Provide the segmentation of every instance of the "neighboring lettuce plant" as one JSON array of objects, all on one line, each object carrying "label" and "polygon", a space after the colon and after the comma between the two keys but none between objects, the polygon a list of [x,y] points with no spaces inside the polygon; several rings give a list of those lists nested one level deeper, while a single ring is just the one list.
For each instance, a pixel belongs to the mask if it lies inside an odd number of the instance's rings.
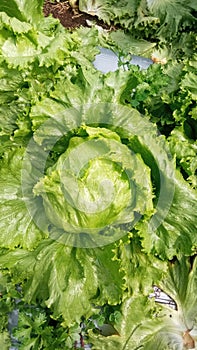
[{"label": "neighboring lettuce plant", "polygon": [[[111,33],[109,36],[119,48],[128,53],[137,54],[136,50],[142,45],[144,45],[144,55],[151,54],[149,51],[151,44],[160,50],[154,50],[153,57],[159,60],[177,57],[181,58],[184,55],[191,57],[195,49],[196,41],[195,31],[196,23],[196,14],[197,8],[196,1],[178,0],[173,0],[169,1],[163,0],[149,0],[145,1],[133,0],[79,0],[79,6],[80,10],[97,17],[102,20],[111,25],[118,24],[118,28],[126,29],[126,33],[120,30]],[[135,45],[136,38],[144,40],[139,40],[139,46]],[[144,39],[148,39],[149,43],[149,48],[145,43]]]},{"label": "neighboring lettuce plant", "polygon": [[111,350],[119,349],[122,350],[127,350],[131,349],[135,350],[140,349],[153,350],[151,349],[166,350],[172,349],[177,350],[195,349],[195,342],[197,339],[197,328],[196,317],[197,313],[196,304],[196,293],[197,283],[196,279],[197,267],[197,258],[189,259],[183,257],[169,263],[169,271],[165,281],[161,282],[161,286],[165,291],[171,295],[176,304],[176,309],[169,306],[153,305],[152,300],[142,297],[127,299],[122,305],[122,317],[115,324],[117,334],[110,334],[106,337],[96,334],[95,331],[89,330],[89,340],[93,345],[92,349]]}]

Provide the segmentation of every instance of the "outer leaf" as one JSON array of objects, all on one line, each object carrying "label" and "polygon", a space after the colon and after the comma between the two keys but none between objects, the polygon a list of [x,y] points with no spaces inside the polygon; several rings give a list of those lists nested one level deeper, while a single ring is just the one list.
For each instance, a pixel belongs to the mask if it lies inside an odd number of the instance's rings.
[{"label": "outer leaf", "polygon": [[9,17],[15,17],[22,21],[25,19],[24,15],[22,14],[19,8],[18,4],[15,0],[11,0],[9,3],[5,0],[3,0],[1,1],[0,10],[1,12],[5,12]]},{"label": "outer leaf", "polygon": [[9,69],[6,64],[2,64],[0,71],[1,82],[0,91],[0,153],[4,152],[4,150],[11,148],[16,145],[25,145],[31,128],[29,118],[26,116],[29,110],[29,106],[25,98],[26,89],[24,87],[23,75],[14,69]]},{"label": "outer leaf", "polygon": [[67,35],[65,30],[55,18],[44,18],[42,13],[36,15],[33,10],[31,12],[31,5],[35,9],[39,1],[35,0],[30,6],[28,1],[23,2],[24,6],[27,6],[27,12],[29,17],[25,20],[28,21],[29,18],[34,24],[34,26],[15,18],[9,17],[4,13],[0,14],[0,20],[2,21],[1,30],[1,52],[3,59],[8,62],[9,66],[18,67],[21,69],[29,70],[30,64],[39,61],[41,66],[52,66],[56,60],[61,66],[65,64],[65,59],[70,56],[69,50],[73,50],[76,45],[77,37],[76,35],[76,41],[71,34]]},{"label": "outer leaf", "polygon": [[134,233],[132,238],[125,240],[124,244],[117,243],[114,251],[116,255],[115,254],[115,259],[119,260],[121,270],[124,274],[125,285],[125,289],[128,290],[128,295],[140,296],[140,294],[145,295],[149,295],[152,291],[152,286],[158,284],[164,277],[167,270],[167,264],[158,259],[153,256],[148,255],[142,252],[141,244],[137,236],[136,238]]},{"label": "outer leaf", "polygon": [[75,321],[79,322],[82,316],[89,317],[94,311],[94,303],[101,304],[105,303],[114,304],[119,303],[121,299],[123,285],[122,274],[119,270],[119,263],[112,261],[113,255],[111,251],[111,247],[102,248],[98,248],[94,250],[73,248],[61,243],[54,241],[45,240],[39,245],[35,251],[30,252],[17,249],[13,252],[2,252],[0,259],[0,265],[5,268],[8,267],[14,274],[16,281],[28,277],[28,280],[24,287],[25,300],[31,303],[38,301],[45,302],[48,307],[52,308],[55,317],[63,316],[66,325],[70,325]]},{"label": "outer leaf", "polygon": [[184,21],[186,24],[190,23],[196,19],[192,16],[192,15],[190,7],[188,5],[188,1],[183,0],[149,0],[147,1],[150,11],[156,16],[158,16],[161,22],[161,26],[159,32],[160,35],[166,38],[167,37],[172,37],[176,35],[180,28],[180,26]]},{"label": "outer leaf", "polygon": [[[196,290],[197,286],[196,273],[197,270],[196,257],[190,261],[183,256],[180,260],[170,263],[169,264],[169,271],[168,273],[161,283],[161,288],[173,298],[177,304],[177,310],[167,309],[160,313],[158,317],[163,315],[163,321],[161,317],[160,330],[159,327],[152,337],[151,334],[143,339],[142,345],[144,341],[144,348],[149,350],[154,348],[163,349],[175,349],[179,350],[195,348],[195,341],[197,338],[197,331],[196,316],[197,312],[196,305]],[[150,320],[149,326],[151,326],[151,322]],[[146,326],[145,331],[146,333]]]},{"label": "outer leaf", "polygon": [[197,259],[195,256],[190,260],[183,257],[178,261],[176,261],[169,264],[169,273],[162,283],[161,282],[161,287],[176,301],[178,309],[185,327],[187,329],[194,330],[190,333],[197,336],[197,326],[196,321],[197,313],[197,309],[196,305],[197,301]]},{"label": "outer leaf", "polygon": [[0,12],[6,12],[8,16],[17,18],[21,21],[29,21],[34,23],[39,21],[42,17],[43,16],[42,12],[43,0],[33,0],[30,2],[27,0],[22,1],[18,0],[13,0],[9,1],[9,4],[6,0],[2,0],[0,6]]},{"label": "outer leaf", "polygon": [[[23,196],[21,186],[21,167],[23,159],[24,149],[18,149],[4,154],[4,158],[0,161],[0,195],[1,199],[0,208],[0,241],[1,247],[6,247],[13,248],[19,246],[31,249],[37,245],[39,241],[45,236],[35,225],[23,199]],[[38,202],[38,206],[37,210],[39,210],[39,200]]]},{"label": "outer leaf", "polygon": [[[143,242],[142,244],[145,250],[153,252],[157,251],[161,257],[165,259],[166,257],[171,258],[175,255],[183,254],[190,255],[197,245],[196,226],[196,204],[197,206],[196,194],[177,172],[176,175],[177,179],[175,183],[175,191],[173,201],[165,218],[156,231],[149,231],[143,223],[139,223],[139,233],[143,238]],[[158,222],[153,220],[153,225]],[[184,200],[187,193],[187,201]]]},{"label": "outer leaf", "polygon": [[2,53],[8,63],[16,67],[17,66],[21,65],[26,66],[31,63],[34,59],[36,54],[41,52],[37,52],[35,44],[25,36],[23,36],[19,39],[17,39],[11,38],[7,39],[2,47]]},{"label": "outer leaf", "polygon": [[126,34],[122,31],[120,30],[116,30],[118,31],[111,32],[110,35],[111,40],[113,41],[115,46],[119,49],[120,52],[126,53],[130,53],[131,55],[148,56],[150,51],[154,48],[156,44],[155,43],[151,43],[147,41],[134,38],[131,34]]},{"label": "outer leaf", "polygon": [[[73,78],[65,79],[65,77],[59,81],[55,89],[51,94],[51,98],[55,98],[58,102],[59,100],[65,104],[73,107],[79,109],[81,105],[90,104],[94,101],[95,103],[106,102],[110,102],[113,97],[113,91],[108,87],[104,88],[104,79],[99,72],[94,69],[91,65],[88,70],[81,67],[76,73]],[[97,83],[95,85],[93,81]]]},{"label": "outer leaf", "polygon": [[107,0],[103,1],[99,0],[95,1],[89,0],[80,0],[79,3],[79,7],[81,11],[86,12],[94,16],[95,15],[102,19],[110,25],[110,21],[114,21],[115,23],[120,22],[121,22],[123,26],[129,27],[133,23],[133,19],[136,11],[137,9],[138,1],[132,1],[132,2],[127,0],[125,1],[117,1]]},{"label": "outer leaf", "polygon": [[2,350],[9,350],[10,348],[10,337],[8,333],[9,332],[4,332],[0,334],[0,346]]},{"label": "outer leaf", "polygon": [[194,100],[197,100],[197,90],[195,82],[196,82],[196,74],[192,72],[188,72],[185,76],[183,80],[182,79],[182,83],[181,85],[183,89],[187,91],[188,89],[191,95]]},{"label": "outer leaf", "polygon": [[[4,12],[0,12],[0,21],[1,25],[5,27],[14,33],[17,34],[27,33],[32,30],[32,25],[26,22],[24,22],[20,20],[17,18],[17,14],[13,17],[11,17],[5,13]],[[20,19],[20,14],[19,17]]]},{"label": "outer leaf", "polygon": [[174,129],[171,133],[170,137],[168,138],[172,152],[176,155],[177,161],[179,166],[184,170],[188,177],[187,179],[195,189],[196,185],[197,187],[197,179],[196,175],[197,167],[197,146],[196,142],[195,142],[187,137],[186,136],[181,128],[178,129]]},{"label": "outer leaf", "polygon": [[119,324],[115,325],[117,332],[118,330],[119,335],[113,335],[105,337],[97,335],[90,331],[89,334],[89,340],[93,345],[92,349],[97,350],[99,349],[104,350],[116,350],[114,349],[123,350],[129,350],[131,349],[136,350],[144,347],[140,346],[140,337],[136,336],[138,329],[144,325],[152,318],[151,311],[151,305],[148,301],[146,297],[139,297],[135,298],[126,299],[122,305],[122,318]]}]

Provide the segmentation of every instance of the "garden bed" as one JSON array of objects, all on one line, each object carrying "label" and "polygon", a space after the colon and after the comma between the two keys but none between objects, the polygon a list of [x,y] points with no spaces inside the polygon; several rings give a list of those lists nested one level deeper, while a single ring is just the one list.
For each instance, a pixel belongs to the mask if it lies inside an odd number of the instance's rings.
[{"label": "garden bed", "polygon": [[70,349],[92,345],[91,350],[135,350],[139,349],[178,350],[194,349],[197,338],[196,308],[197,298],[197,199],[196,195],[197,177],[196,69],[197,65],[195,28],[197,9],[195,2],[178,0],[173,2],[127,0],[79,1],[79,7],[69,5],[72,1],[45,2],[43,10],[43,0],[6,0],[0,2],[0,74],[1,78],[0,97],[0,346],[6,350],[11,347],[10,332],[16,341],[19,350]]}]

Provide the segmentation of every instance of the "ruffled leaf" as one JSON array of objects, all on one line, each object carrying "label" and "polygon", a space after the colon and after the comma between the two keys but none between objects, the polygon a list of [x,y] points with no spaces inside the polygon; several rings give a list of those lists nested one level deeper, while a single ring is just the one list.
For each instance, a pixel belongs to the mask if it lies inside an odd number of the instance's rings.
[{"label": "ruffled leaf", "polygon": [[[21,184],[21,172],[23,161],[24,149],[17,149],[4,154],[3,158],[0,163],[0,195],[1,199],[0,208],[0,241],[1,247],[12,248],[19,246],[30,249],[34,248],[42,238],[46,236],[46,233],[41,232],[36,226],[29,212],[24,199]],[[38,213],[40,205],[38,200],[37,201],[37,209]]]},{"label": "ruffled leaf", "polygon": [[115,304],[119,303],[122,297],[123,280],[122,278],[123,274],[119,270],[119,263],[112,261],[113,255],[111,247],[93,249],[80,249],[68,246],[56,241],[45,240],[32,252],[16,249],[12,252],[1,251],[0,265],[5,268],[9,268],[14,275],[16,282],[21,280],[27,276],[28,279],[23,288],[26,301],[30,303],[45,301],[46,305],[52,309],[55,317],[63,316],[66,325],[70,325],[75,321],[79,322],[82,316],[89,317],[94,311],[94,304],[103,305],[104,303]]}]

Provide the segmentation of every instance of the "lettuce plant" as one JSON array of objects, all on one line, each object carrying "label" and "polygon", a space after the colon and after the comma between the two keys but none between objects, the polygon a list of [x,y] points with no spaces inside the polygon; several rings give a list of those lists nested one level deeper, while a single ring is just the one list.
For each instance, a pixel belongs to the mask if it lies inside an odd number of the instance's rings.
[{"label": "lettuce plant", "polygon": [[[196,89],[193,82],[196,58],[181,65],[174,60],[163,68],[150,67],[147,74],[128,66],[129,70],[121,70],[105,75],[95,70],[92,62],[102,42],[109,46],[109,35],[94,27],[69,31],[64,29],[56,19],[42,17],[42,1],[34,0],[30,3],[13,0],[9,6],[3,1],[0,7],[1,76],[0,99],[0,247],[0,264],[2,272],[11,276],[13,284],[21,283],[24,302],[49,309],[54,319],[62,318],[61,326],[68,329],[97,313],[103,305],[119,305],[122,315],[117,334],[104,340],[89,333],[90,340],[98,349],[97,341],[104,342],[104,348],[121,346],[124,339],[122,350],[137,344],[139,348],[166,346],[166,341],[158,345],[159,337],[152,338],[152,328],[155,327],[157,334],[162,334],[163,324],[169,323],[173,333],[177,331],[163,313],[155,309],[155,303],[147,298],[154,284],[162,286],[173,295],[168,282],[171,275],[170,261],[176,260],[185,266],[185,276],[191,276],[185,257],[195,255],[197,243],[196,233],[195,152],[196,142],[185,128],[195,124],[195,109]],[[180,298],[181,309],[187,321],[182,323],[183,332],[189,332],[191,323],[195,323],[195,313],[190,314],[186,292]],[[185,289],[196,280],[184,277]],[[172,106],[172,113],[164,114],[168,100]],[[189,103],[178,112],[182,97]],[[162,133],[166,122],[170,127],[167,133]],[[155,82],[161,76],[165,86]],[[160,119],[158,112],[160,105],[162,115]],[[183,65],[186,72],[180,72]],[[154,101],[151,106],[150,95]],[[136,344],[135,333],[139,339]],[[150,43],[149,49],[155,49]],[[176,76],[173,82],[169,79]]]}]

